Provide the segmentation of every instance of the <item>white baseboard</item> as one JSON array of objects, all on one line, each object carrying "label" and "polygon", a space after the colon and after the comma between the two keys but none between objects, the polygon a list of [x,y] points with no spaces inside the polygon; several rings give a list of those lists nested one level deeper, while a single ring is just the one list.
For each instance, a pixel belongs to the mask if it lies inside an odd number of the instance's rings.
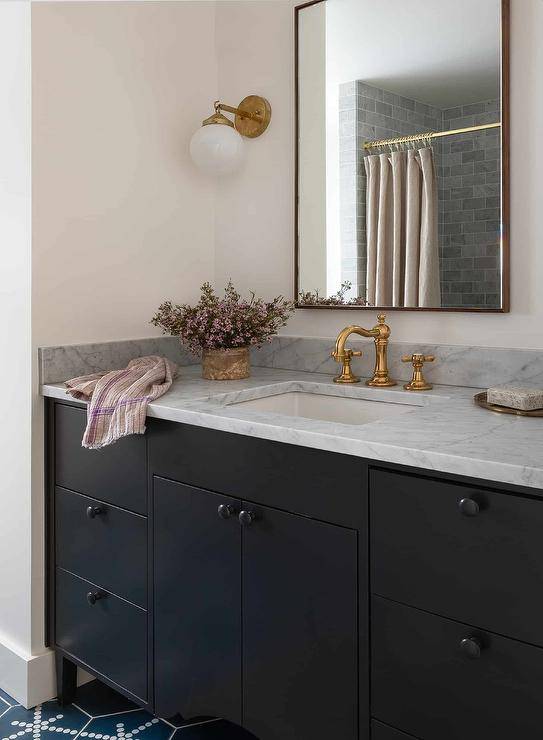
[{"label": "white baseboard", "polygon": [[[0,688],[19,703],[27,708],[31,708],[45,701],[55,698],[57,694],[54,659],[54,651],[45,649],[43,653],[36,655],[27,655],[16,650],[13,646],[0,642]],[[82,670],[78,670],[78,684],[86,683],[94,678]]]}]

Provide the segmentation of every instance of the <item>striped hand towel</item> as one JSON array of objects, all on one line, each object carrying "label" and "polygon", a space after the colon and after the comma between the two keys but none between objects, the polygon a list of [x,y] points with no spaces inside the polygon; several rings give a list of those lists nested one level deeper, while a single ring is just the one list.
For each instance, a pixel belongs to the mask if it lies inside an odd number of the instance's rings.
[{"label": "striped hand towel", "polygon": [[87,424],[81,446],[91,449],[97,449],[110,444],[127,435],[144,433],[147,407],[149,403],[162,395],[170,388],[177,370],[176,365],[165,358],[157,356],[148,356],[131,360],[125,369],[77,377],[65,382],[67,393],[77,399],[90,401],[87,411]]}]

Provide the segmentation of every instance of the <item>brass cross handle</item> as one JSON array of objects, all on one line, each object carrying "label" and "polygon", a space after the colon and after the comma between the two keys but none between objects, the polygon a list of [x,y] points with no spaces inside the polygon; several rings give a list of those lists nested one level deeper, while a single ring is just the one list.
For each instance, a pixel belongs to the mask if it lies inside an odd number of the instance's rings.
[{"label": "brass cross handle", "polygon": [[404,385],[404,389],[409,391],[430,390],[434,387],[424,379],[422,370],[425,362],[432,362],[435,360],[435,356],[431,355],[425,355],[421,353],[414,353],[411,355],[406,355],[401,358],[402,362],[411,362],[413,366],[413,375],[411,381]]},{"label": "brass cross handle", "polygon": [[334,351],[331,352],[331,357],[342,364],[342,371],[338,378],[337,382],[350,383],[355,383],[359,382],[359,378],[353,374],[350,366],[352,357],[358,357],[362,356],[362,352],[349,349],[344,349],[343,353],[337,353]]}]

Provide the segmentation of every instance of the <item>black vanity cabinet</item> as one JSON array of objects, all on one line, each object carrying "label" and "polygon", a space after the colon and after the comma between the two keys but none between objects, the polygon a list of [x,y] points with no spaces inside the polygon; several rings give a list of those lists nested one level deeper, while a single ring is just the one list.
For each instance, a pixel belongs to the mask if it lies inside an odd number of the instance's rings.
[{"label": "black vanity cabinet", "polygon": [[365,461],[354,457],[166,421],[149,420],[147,433],[94,452],[80,447],[87,412],[77,404],[48,400],[48,632],[50,645],[56,649],[60,698],[70,700],[75,690],[75,666],[81,666],[162,718],[221,716],[249,730],[258,740],[400,740],[539,740],[543,705],[543,502],[539,491]]}]

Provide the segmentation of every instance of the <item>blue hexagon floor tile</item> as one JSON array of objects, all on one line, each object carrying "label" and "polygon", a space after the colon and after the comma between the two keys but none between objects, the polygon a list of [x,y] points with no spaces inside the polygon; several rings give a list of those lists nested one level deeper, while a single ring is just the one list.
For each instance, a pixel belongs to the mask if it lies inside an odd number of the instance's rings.
[{"label": "blue hexagon floor tile", "polygon": [[47,702],[28,710],[0,690],[0,740],[53,740],[53,734],[66,736],[66,740],[248,740],[255,737],[227,721],[219,719],[202,719],[179,725],[155,717],[100,682],[95,680],[78,688],[75,703],[66,707],[60,707],[56,700]]},{"label": "blue hexagon floor tile", "polygon": [[50,701],[29,710],[19,705],[14,705],[7,709],[0,718],[0,740],[42,740],[49,739],[53,733],[67,735],[73,737],[77,736],[89,719],[83,712],[73,706],[61,708],[56,701]]},{"label": "blue hexagon floor tile", "polygon": [[142,710],[130,710],[124,712],[111,714],[107,716],[103,716],[92,719],[80,734],[80,738],[92,740],[167,740],[173,733],[172,726]]},{"label": "blue hexagon floor tile", "polygon": [[13,699],[10,696],[0,689],[0,714],[1,714],[4,708],[4,704],[9,705],[15,705],[17,702]]}]

